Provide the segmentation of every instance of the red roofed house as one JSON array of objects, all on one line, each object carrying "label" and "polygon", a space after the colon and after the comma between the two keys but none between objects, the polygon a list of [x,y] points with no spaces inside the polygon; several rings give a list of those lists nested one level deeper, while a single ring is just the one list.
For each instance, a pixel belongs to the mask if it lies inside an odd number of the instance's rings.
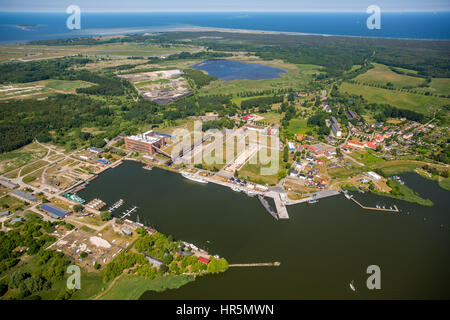
[{"label": "red roofed house", "polygon": [[318,150],[316,148],[310,145],[305,145],[305,147],[309,149],[313,152],[316,152]]},{"label": "red roofed house", "polygon": [[207,265],[209,264],[210,260],[204,257],[200,256],[198,257],[198,261],[199,261]]},{"label": "red roofed house", "polygon": [[378,142],[380,142],[384,140],[384,137],[382,136],[377,136],[379,135],[375,136],[375,140]]},{"label": "red roofed house", "polygon": [[365,149],[364,148],[365,144],[361,142],[350,140],[349,139],[348,144],[349,146],[353,148]]},{"label": "red roofed house", "polygon": [[302,140],[303,138],[303,134],[298,134],[297,136],[297,140]]},{"label": "red roofed house", "polygon": [[376,149],[376,145],[372,142],[368,142],[364,145],[367,147],[375,150]]}]

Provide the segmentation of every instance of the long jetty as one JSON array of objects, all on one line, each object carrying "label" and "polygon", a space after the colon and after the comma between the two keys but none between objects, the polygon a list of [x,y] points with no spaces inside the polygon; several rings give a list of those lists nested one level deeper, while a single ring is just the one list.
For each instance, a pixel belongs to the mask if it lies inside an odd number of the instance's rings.
[{"label": "long jetty", "polygon": [[279,219],[279,217],[278,213],[273,210],[270,206],[268,202],[264,198],[262,195],[258,195],[258,198],[266,210],[277,220]]},{"label": "long jetty", "polygon": [[238,264],[230,264],[229,267],[276,267],[280,266],[281,263],[276,261],[277,262],[260,263],[256,263]]},{"label": "long jetty", "polygon": [[348,199],[350,199],[352,200],[363,209],[379,211],[390,212],[396,212],[396,213],[400,212],[396,205],[393,205],[394,208],[386,208],[368,207],[363,205],[355,199],[353,198],[355,197],[352,197]]},{"label": "long jetty", "polygon": [[124,213],[123,212],[123,216],[120,218],[123,219],[128,216],[130,216],[132,212],[133,212],[138,208],[135,206],[131,209],[130,209]]}]

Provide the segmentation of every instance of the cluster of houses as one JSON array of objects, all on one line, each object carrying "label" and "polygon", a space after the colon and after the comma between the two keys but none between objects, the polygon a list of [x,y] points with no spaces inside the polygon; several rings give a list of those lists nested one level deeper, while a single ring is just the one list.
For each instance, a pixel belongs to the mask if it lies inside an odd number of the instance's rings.
[{"label": "cluster of houses", "polygon": [[323,160],[319,157],[326,157],[327,159],[331,159],[335,157],[337,151],[333,147],[322,144],[318,144],[310,145],[306,144],[301,147],[303,150],[307,150],[309,154],[305,158],[304,160],[298,161],[295,164],[295,169],[291,170],[289,174],[290,177],[296,178],[304,180],[304,185],[310,187],[315,187],[318,189],[324,189],[328,181],[320,176],[319,169],[314,166],[323,164]]}]

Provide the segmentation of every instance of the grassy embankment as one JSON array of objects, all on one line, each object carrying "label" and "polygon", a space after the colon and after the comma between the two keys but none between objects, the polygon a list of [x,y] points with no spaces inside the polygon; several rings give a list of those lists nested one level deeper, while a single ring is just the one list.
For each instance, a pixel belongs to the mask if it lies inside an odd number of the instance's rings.
[{"label": "grassy embankment", "polygon": [[136,300],[140,298],[145,291],[155,291],[160,292],[169,289],[176,289],[196,279],[192,276],[181,275],[179,276],[167,276],[158,278],[151,280],[133,275],[126,275],[124,274],[114,283],[112,287],[107,289],[107,291],[98,298],[102,300]]}]

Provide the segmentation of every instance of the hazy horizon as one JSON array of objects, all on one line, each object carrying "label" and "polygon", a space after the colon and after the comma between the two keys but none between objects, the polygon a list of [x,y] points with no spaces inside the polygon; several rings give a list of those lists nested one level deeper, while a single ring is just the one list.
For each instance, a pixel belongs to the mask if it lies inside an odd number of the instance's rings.
[{"label": "hazy horizon", "polygon": [[193,0],[189,1],[181,0],[150,1],[130,0],[125,2],[121,0],[99,0],[95,1],[87,0],[42,0],[38,1],[22,0],[2,0],[0,7],[0,12],[9,12],[52,13],[65,12],[67,7],[71,5],[78,5],[83,12],[102,13],[132,13],[137,12],[166,13],[171,12],[175,13],[194,12],[234,12],[238,13],[255,12],[276,12],[285,13],[299,12],[312,13],[317,12],[346,13],[365,12],[370,5],[378,5],[383,12],[441,12],[450,11],[450,3],[446,0],[433,0],[429,1],[415,0],[399,0],[394,2],[389,0],[344,0],[337,2],[333,0],[318,0],[313,3],[306,0],[280,0],[275,3],[271,0],[229,0],[225,3],[217,0]]}]

